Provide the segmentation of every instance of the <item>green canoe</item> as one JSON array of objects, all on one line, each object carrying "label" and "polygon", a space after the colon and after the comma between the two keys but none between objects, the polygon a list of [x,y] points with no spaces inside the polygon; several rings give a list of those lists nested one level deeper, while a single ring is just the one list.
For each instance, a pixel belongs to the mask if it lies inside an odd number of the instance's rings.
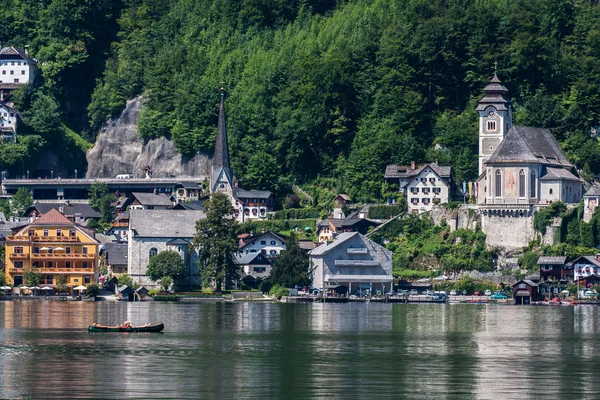
[{"label": "green canoe", "polygon": [[164,328],[164,324],[160,322],[160,324],[140,326],[132,326],[128,327],[114,326],[90,325],[88,328],[88,332],[161,332]]}]

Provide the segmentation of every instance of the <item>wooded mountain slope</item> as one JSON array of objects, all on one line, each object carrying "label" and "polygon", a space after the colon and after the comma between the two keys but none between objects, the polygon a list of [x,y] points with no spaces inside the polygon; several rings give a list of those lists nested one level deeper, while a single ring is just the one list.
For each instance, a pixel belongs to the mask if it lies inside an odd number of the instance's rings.
[{"label": "wooded mountain slope", "polygon": [[[3,0],[13,7],[1,9],[11,23],[0,28],[0,41],[31,42],[32,52],[55,67],[44,67],[44,93],[58,103],[68,126],[79,127],[70,120],[71,96],[81,95],[88,110],[88,137],[94,137],[102,122],[122,109],[126,100],[142,93],[148,99],[139,121],[140,132],[146,139],[163,135],[172,138],[184,155],[213,149],[220,81],[226,82],[230,148],[234,170],[246,188],[270,188],[293,182],[307,182],[319,177],[363,201],[384,196],[383,174],[386,163],[434,160],[453,165],[458,182],[477,177],[477,117],[473,107],[494,71],[494,61],[498,61],[498,74],[512,93],[517,123],[551,128],[571,158],[587,175],[600,173],[600,145],[590,136],[591,128],[600,125],[600,55],[600,8],[597,1],[583,0],[452,0],[361,0],[335,1],[299,0],[135,0],[86,2],[71,0]],[[82,10],[49,16],[46,11],[30,16],[23,11],[43,2],[48,10]],[[103,68],[92,95],[85,91]],[[86,82],[74,87],[69,78],[74,74]]]}]

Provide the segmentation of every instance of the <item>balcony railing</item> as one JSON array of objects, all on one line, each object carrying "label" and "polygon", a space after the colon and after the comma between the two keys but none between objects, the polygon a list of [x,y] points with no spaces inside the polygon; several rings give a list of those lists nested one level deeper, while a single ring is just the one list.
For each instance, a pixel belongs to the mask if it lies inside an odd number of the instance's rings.
[{"label": "balcony railing", "polygon": [[[35,270],[40,273],[49,274],[59,274],[63,273],[64,274],[73,273],[94,274],[96,269],[92,267],[84,268],[58,268],[54,267],[50,268],[37,267]],[[24,268],[8,268],[9,273],[14,274],[19,274],[23,273]]]},{"label": "balcony railing", "polygon": [[38,242],[78,242],[78,238],[75,236],[8,236],[7,239],[9,241],[20,241],[27,242],[31,241]]},{"label": "balcony railing", "polygon": [[36,253],[31,255],[33,259],[94,259],[96,255],[92,254],[72,253],[66,254],[68,253]]},{"label": "balcony railing", "polygon": [[363,267],[375,267],[380,265],[381,264],[377,261],[373,260],[335,260],[334,263],[335,266],[342,266]]},{"label": "balcony railing", "polygon": [[9,258],[14,259],[26,259],[28,256],[28,254],[22,253],[11,253],[9,256]]}]

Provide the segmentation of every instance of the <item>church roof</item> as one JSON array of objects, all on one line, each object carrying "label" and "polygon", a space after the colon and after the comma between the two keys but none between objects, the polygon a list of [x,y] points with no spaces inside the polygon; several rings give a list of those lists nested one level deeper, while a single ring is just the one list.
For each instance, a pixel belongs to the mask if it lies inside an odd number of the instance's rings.
[{"label": "church roof", "polygon": [[566,167],[572,167],[564,152],[560,147],[549,129],[513,125],[505,138],[500,144],[492,156],[487,160],[486,164],[514,162],[518,162],[533,163]]},{"label": "church roof", "polygon": [[546,173],[539,180],[567,180],[580,181],[580,178],[577,177],[565,168],[555,167],[550,167],[546,169]]},{"label": "church roof", "polygon": [[584,195],[585,196],[600,196],[600,185],[599,183],[595,183],[588,189]]},{"label": "church roof", "polygon": [[214,155],[213,155],[211,171],[211,179],[210,183],[213,192],[216,188],[216,184],[223,170],[229,183],[233,184],[233,174],[229,161],[226,123],[224,105],[225,93],[222,88],[221,94],[216,141]]},{"label": "church roof", "polygon": [[492,106],[501,111],[508,111],[510,107],[509,92],[507,88],[502,83],[495,73],[489,84],[484,88],[485,96],[478,102],[478,106],[476,107],[476,111],[484,111],[487,107]]}]

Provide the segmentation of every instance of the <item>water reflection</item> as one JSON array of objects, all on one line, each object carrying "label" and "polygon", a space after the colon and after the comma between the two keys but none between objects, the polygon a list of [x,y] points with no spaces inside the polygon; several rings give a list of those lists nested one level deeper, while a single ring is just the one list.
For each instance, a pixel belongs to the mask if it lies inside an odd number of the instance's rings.
[{"label": "water reflection", "polygon": [[[486,398],[596,398],[600,392],[597,376],[599,307],[526,307],[463,305],[310,304],[203,303],[199,304],[134,303],[31,302],[0,302],[0,363],[4,366],[0,379],[0,392],[3,398],[273,398],[438,398],[443,399]],[[88,334],[84,329],[92,322],[114,324],[126,320],[139,324],[162,321],[166,326],[165,334]]]}]

